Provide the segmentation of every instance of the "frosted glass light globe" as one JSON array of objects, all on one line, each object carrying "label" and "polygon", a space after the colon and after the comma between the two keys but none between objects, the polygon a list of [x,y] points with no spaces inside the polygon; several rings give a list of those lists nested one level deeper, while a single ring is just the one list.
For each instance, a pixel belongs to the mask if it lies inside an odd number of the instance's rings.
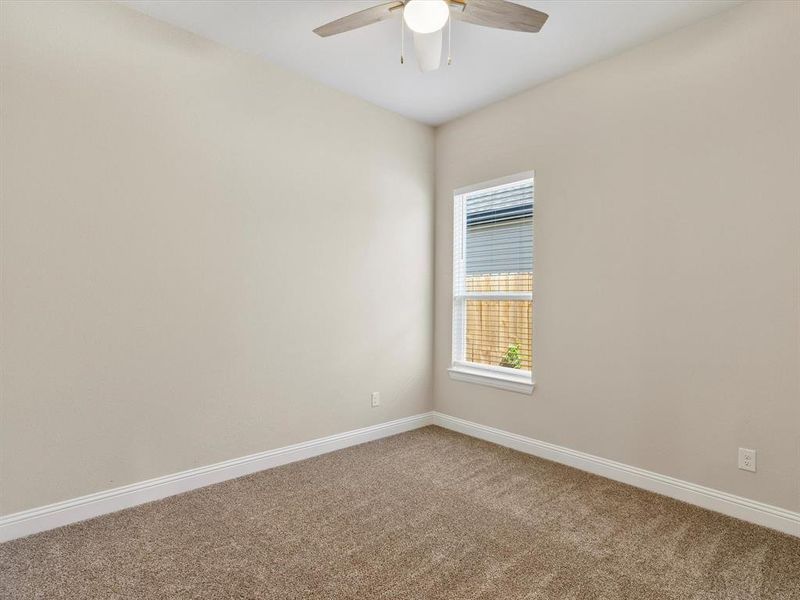
[{"label": "frosted glass light globe", "polygon": [[432,33],[443,28],[449,17],[449,6],[445,0],[411,0],[405,4],[403,12],[403,17],[407,26],[414,32],[423,34]]}]

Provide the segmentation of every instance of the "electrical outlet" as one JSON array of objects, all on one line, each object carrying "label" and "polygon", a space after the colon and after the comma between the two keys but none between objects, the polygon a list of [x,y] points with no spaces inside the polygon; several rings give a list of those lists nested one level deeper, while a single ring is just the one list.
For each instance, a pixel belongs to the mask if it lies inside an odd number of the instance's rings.
[{"label": "electrical outlet", "polygon": [[753,449],[739,448],[738,459],[738,468],[743,470],[755,472],[756,470],[756,450]]},{"label": "electrical outlet", "polygon": [[380,393],[378,392],[372,392],[371,395],[371,404],[372,408],[380,406]]}]

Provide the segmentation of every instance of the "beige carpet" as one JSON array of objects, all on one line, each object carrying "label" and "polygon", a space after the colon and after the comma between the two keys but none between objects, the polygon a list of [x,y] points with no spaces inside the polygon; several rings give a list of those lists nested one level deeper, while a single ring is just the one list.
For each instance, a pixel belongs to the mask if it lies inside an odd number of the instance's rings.
[{"label": "beige carpet", "polygon": [[800,539],[783,535],[582,472],[433,427],[420,430],[322,456],[6,544],[0,545],[0,595],[3,599],[56,598],[97,599],[460,599],[800,599]]}]

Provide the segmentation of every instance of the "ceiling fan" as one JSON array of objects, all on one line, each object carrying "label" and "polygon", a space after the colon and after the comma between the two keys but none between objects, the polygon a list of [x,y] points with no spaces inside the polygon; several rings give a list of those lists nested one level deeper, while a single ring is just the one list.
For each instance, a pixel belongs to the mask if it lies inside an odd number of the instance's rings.
[{"label": "ceiling fan", "polygon": [[534,9],[504,0],[394,0],[353,13],[314,29],[314,33],[322,37],[328,37],[395,17],[401,15],[401,63],[404,62],[403,49],[406,25],[413,33],[415,52],[421,71],[438,70],[441,60],[444,27],[448,26],[448,65],[452,62],[449,47],[452,39],[450,25],[453,18],[472,24],[515,31],[535,33],[539,31],[548,19],[548,15]]}]

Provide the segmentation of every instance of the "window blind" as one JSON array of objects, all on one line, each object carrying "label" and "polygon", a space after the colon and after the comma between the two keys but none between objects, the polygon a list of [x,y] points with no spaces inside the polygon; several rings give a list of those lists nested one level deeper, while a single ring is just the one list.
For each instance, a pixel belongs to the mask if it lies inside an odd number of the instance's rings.
[{"label": "window blind", "polygon": [[508,370],[533,372],[532,350],[533,270],[534,263],[533,229],[534,186],[532,177],[455,195],[454,207],[453,363],[487,368],[502,372]]}]

